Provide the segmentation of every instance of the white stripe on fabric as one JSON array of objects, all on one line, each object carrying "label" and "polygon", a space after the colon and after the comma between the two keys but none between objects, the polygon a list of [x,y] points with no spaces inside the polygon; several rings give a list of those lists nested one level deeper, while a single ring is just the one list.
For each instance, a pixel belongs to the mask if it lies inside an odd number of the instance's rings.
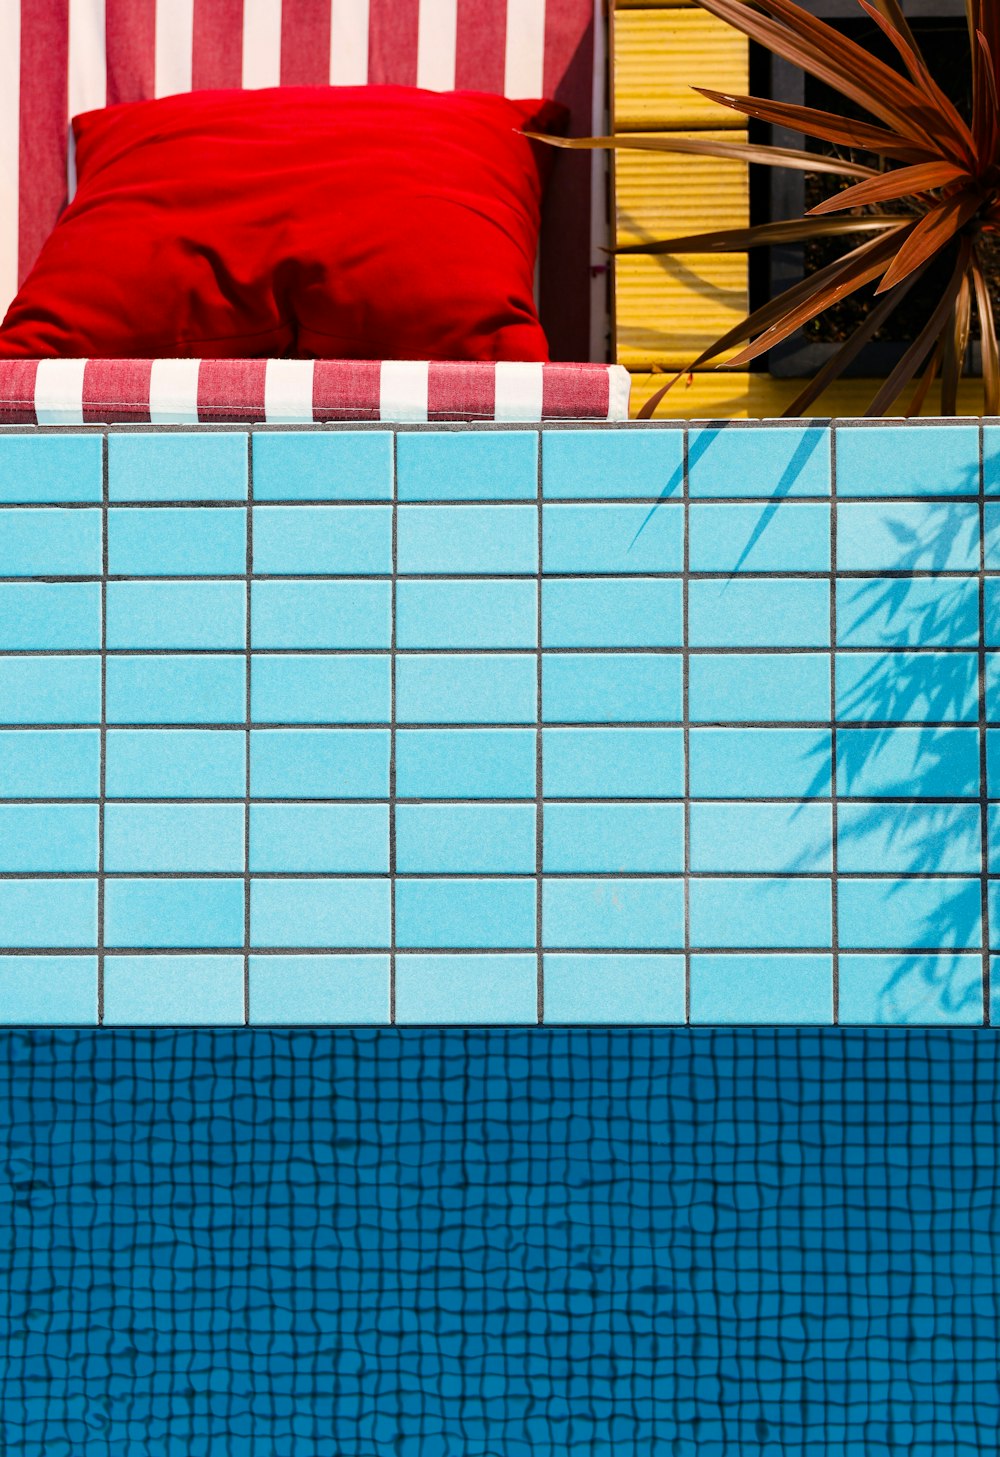
[{"label": "white stripe on fabric", "polygon": [[243,21],[242,82],[244,90],[279,86],[280,82],[282,0],[244,0]]},{"label": "white stripe on fabric", "polygon": [[0,200],[0,318],[17,291],[19,246],[19,124],[20,100],[20,0],[3,0],[0,10]]},{"label": "white stripe on fabric", "polygon": [[83,423],[83,398],[85,359],[64,359],[49,358],[38,361],[35,384],[35,407],[37,423],[41,425],[77,425]]},{"label": "white stripe on fabric", "polygon": [[192,87],[194,0],[156,0],[154,96],[158,97],[191,92]]},{"label": "white stripe on fabric", "polygon": [[157,359],[151,364],[149,412],[151,424],[198,423],[198,386],[200,361],[196,359]]},{"label": "white stripe on fabric", "polygon": [[381,363],[380,378],[380,419],[398,422],[422,422],[428,420],[428,385],[429,367],[427,362],[409,361],[386,361]]},{"label": "white stripe on fabric", "polygon": [[264,407],[266,423],[311,423],[313,419],[314,360],[271,359],[266,362]]},{"label": "white stripe on fabric", "polygon": [[507,19],[505,53],[504,93],[507,97],[529,99],[542,97],[544,93],[544,61],[546,8],[545,0],[507,0]]},{"label": "white stripe on fabric", "polygon": [[611,421],[627,421],[629,416],[631,377],[627,369],[620,365],[612,365],[608,367],[609,393],[609,401],[607,419]]},{"label": "white stripe on fabric", "polygon": [[543,391],[543,367],[541,363],[523,363],[500,361],[495,365],[495,405],[494,418],[498,421],[539,421],[542,417]]},{"label": "white stripe on fabric", "polygon": [[81,112],[104,107],[107,103],[106,12],[105,0],[69,0],[68,59],[68,121]]},{"label": "white stripe on fabric", "polygon": [[332,85],[364,85],[368,83],[370,9],[369,0],[331,0],[331,47],[329,79]]},{"label": "white stripe on fabric", "polygon": [[417,86],[434,91],[449,91],[455,88],[457,32],[457,0],[421,0],[418,23]]}]

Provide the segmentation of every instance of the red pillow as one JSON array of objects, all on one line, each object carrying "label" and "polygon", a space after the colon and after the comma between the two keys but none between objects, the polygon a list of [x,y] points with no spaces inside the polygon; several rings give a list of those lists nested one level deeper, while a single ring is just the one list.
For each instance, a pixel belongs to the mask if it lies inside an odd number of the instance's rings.
[{"label": "red pillow", "polygon": [[432,93],[404,86],[200,92],[97,110],[74,118],[79,186],[0,327],[0,357],[227,357],[272,356],[544,361],[549,356],[532,294],[545,160],[541,150],[519,133],[524,127],[559,125],[562,108],[473,92]]}]

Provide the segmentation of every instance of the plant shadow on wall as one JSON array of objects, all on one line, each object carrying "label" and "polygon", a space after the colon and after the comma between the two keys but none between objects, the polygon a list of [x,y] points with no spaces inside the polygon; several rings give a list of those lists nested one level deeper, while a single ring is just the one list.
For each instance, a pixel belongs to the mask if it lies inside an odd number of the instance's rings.
[{"label": "plant shadow on wall", "polygon": [[837,112],[764,98],[728,95],[696,87],[700,94],[741,115],[794,131],[829,148],[828,152],[660,134],[569,139],[544,136],[552,145],[575,148],[645,150],[725,158],[834,177],[840,187],[803,216],[749,227],[627,245],[614,251],[649,256],[727,252],[841,236],[855,240],[850,250],[751,313],[686,365],[644,404],[639,417],[648,417],[676,381],[739,346],[725,367],[744,368],[832,306],[874,284],[875,294],[860,324],[789,405],[785,415],[799,416],[849,367],[926,271],[945,259],[947,280],[925,323],[872,399],[866,414],[876,416],[891,412],[912,383],[918,381],[902,413],[918,415],[939,375],[941,414],[956,414],[959,383],[965,368],[975,307],[981,339],[985,413],[1000,414],[1000,349],[984,258],[984,241],[1000,227],[1000,5],[996,0],[966,0],[972,104],[966,116],[936,82],[897,0],[856,0],[892,47],[893,65],[789,0],[696,0],[699,5],[775,55],[820,80],[846,104]]}]

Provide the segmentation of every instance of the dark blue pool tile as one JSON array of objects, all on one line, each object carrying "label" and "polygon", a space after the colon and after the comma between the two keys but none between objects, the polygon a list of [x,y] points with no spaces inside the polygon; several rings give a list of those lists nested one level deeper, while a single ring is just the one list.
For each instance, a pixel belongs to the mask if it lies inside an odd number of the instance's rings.
[{"label": "dark blue pool tile", "polygon": [[391,500],[393,491],[392,434],[387,431],[263,431],[254,433],[252,440],[255,500]]},{"label": "dark blue pool tile", "polygon": [[109,498],[113,501],[157,501],[246,500],[248,493],[248,436],[240,432],[110,432],[108,438]]},{"label": "dark blue pool tile", "polygon": [[690,986],[690,1019],[693,1024],[829,1024],[833,1022],[833,977],[832,956],[800,954],[757,955],[749,954],[697,954],[691,957]]},{"label": "dark blue pool tile", "polygon": [[880,425],[876,428],[863,426],[838,426],[836,430],[837,492],[841,496],[977,495],[979,491],[979,428],[975,425]]},{"label": "dark blue pool tile", "polygon": [[531,1024],[537,1021],[537,961],[535,955],[451,955],[447,956],[404,954],[396,958],[396,1025],[446,1025]]},{"label": "dark blue pool tile", "polygon": [[654,498],[682,493],[684,434],[680,429],[654,427],[641,429],[615,430],[579,429],[542,432],[543,491],[547,498],[615,497]]},{"label": "dark blue pool tile", "polygon": [[539,439],[537,432],[523,430],[489,431],[454,431],[400,432],[397,436],[397,491],[399,501],[536,499],[538,490],[538,461]]},{"label": "dark blue pool tile", "polygon": [[688,474],[690,495],[711,497],[740,496],[752,497],[823,496],[830,494],[831,470],[830,431],[822,426],[789,427],[729,425],[695,428],[689,432]]}]

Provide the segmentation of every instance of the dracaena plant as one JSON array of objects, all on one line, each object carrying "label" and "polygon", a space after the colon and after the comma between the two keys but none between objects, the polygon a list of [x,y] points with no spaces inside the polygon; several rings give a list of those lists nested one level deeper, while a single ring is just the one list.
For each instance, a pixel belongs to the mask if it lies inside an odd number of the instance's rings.
[{"label": "dracaena plant", "polygon": [[851,250],[756,310],[714,342],[647,401],[640,414],[648,416],[675,380],[737,346],[743,346],[727,367],[743,367],[847,296],[876,283],[873,299],[859,326],[784,412],[801,415],[848,366],[883,325],[921,275],[942,257],[952,264],[946,284],[915,337],[872,400],[868,415],[885,414],[916,379],[906,413],[917,413],[940,373],[942,414],[955,414],[974,305],[980,326],[985,413],[1000,414],[1000,353],[983,243],[1000,228],[1000,0],[966,0],[973,104],[966,116],[936,82],[898,0],[857,0],[897,53],[892,66],[791,0],[696,0],[705,10],[811,75],[869,115],[869,120],[764,98],[728,95],[696,87],[700,94],[747,117],[790,129],[826,145],[823,151],[669,136],[636,134],[580,139],[546,138],[558,146],[651,150],[742,159],[749,163],[836,175],[848,184],[799,218],[619,247],[620,254],[718,253],[839,235],[855,238]]}]

